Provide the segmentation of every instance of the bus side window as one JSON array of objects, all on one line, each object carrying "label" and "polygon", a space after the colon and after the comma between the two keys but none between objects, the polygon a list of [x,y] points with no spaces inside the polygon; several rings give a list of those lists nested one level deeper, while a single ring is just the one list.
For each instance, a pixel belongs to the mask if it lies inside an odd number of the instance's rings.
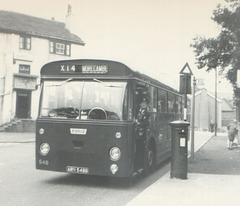
[{"label": "bus side window", "polygon": [[167,111],[167,92],[161,89],[158,89],[158,112],[162,113],[166,113]]},{"label": "bus side window", "polygon": [[183,97],[180,97],[180,105],[179,105],[180,107],[179,111],[180,109],[180,114],[183,114],[183,110],[184,106]]},{"label": "bus side window", "polygon": [[174,108],[176,115],[179,111],[178,108],[179,110],[178,106],[179,104],[178,100],[178,96],[175,96],[175,101]]},{"label": "bus side window", "polygon": [[184,97],[181,97],[181,107],[180,111],[181,109],[181,114],[183,114],[184,110],[185,101]]},{"label": "bus side window", "polygon": [[168,93],[168,112],[171,113],[175,113],[175,98],[174,94],[170,93]]},{"label": "bus side window", "polygon": [[157,88],[151,86],[150,89],[150,99],[151,99],[150,103],[149,107],[150,105],[150,111],[153,112],[157,112]]},{"label": "bus side window", "polygon": [[180,96],[176,96],[176,113],[181,114],[182,110],[181,112],[182,102],[181,103],[182,100]]}]

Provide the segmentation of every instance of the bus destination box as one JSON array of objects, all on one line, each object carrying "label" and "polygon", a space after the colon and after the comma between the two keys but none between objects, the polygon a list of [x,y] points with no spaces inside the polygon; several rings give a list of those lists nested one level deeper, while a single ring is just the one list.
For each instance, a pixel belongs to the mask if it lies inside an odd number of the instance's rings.
[{"label": "bus destination box", "polygon": [[183,121],[174,121],[169,123],[170,127],[171,125],[172,137],[171,160],[171,168],[170,177],[173,178],[187,179],[187,166],[188,146],[188,128],[190,124],[189,122]]}]

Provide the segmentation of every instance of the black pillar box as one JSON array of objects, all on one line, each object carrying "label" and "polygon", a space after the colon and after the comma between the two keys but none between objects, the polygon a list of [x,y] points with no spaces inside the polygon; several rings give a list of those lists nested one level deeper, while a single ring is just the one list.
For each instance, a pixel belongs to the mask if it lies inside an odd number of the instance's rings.
[{"label": "black pillar box", "polygon": [[183,121],[173,121],[175,122],[170,122],[169,125],[171,126],[172,136],[171,165],[171,170],[170,177],[173,178],[187,179],[187,167],[188,147],[188,128],[190,124],[189,122]]}]

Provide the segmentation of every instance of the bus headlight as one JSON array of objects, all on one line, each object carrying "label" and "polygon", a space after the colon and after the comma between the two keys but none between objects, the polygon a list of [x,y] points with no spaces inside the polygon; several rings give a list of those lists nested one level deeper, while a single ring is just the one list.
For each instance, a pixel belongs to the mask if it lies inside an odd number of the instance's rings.
[{"label": "bus headlight", "polygon": [[44,129],[42,128],[39,129],[39,134],[44,134]]},{"label": "bus headlight", "polygon": [[120,149],[117,147],[112,147],[109,152],[109,153],[111,160],[116,161],[120,159],[121,153]]},{"label": "bus headlight", "polygon": [[116,164],[112,164],[110,167],[110,169],[112,173],[112,174],[116,174],[116,173],[118,170],[118,166]]},{"label": "bus headlight", "polygon": [[121,132],[117,132],[115,135],[116,138],[121,138]]},{"label": "bus headlight", "polygon": [[45,156],[49,153],[50,149],[50,145],[47,143],[42,143],[40,146],[40,151],[41,155]]}]

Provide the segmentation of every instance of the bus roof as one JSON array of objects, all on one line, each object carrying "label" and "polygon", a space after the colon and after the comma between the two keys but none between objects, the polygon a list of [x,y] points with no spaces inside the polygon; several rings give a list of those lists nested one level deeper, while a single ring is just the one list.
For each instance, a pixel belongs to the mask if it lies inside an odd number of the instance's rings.
[{"label": "bus roof", "polygon": [[178,91],[164,84],[159,81],[139,72],[134,71],[124,64],[116,61],[108,60],[86,59],[77,59],[75,60],[63,60],[51,62],[44,65],[41,69],[41,78],[75,78],[73,77],[80,78],[97,78],[101,79],[107,78],[107,79],[111,78],[122,79],[137,79],[154,85],[159,86],[172,91],[176,92]]}]

